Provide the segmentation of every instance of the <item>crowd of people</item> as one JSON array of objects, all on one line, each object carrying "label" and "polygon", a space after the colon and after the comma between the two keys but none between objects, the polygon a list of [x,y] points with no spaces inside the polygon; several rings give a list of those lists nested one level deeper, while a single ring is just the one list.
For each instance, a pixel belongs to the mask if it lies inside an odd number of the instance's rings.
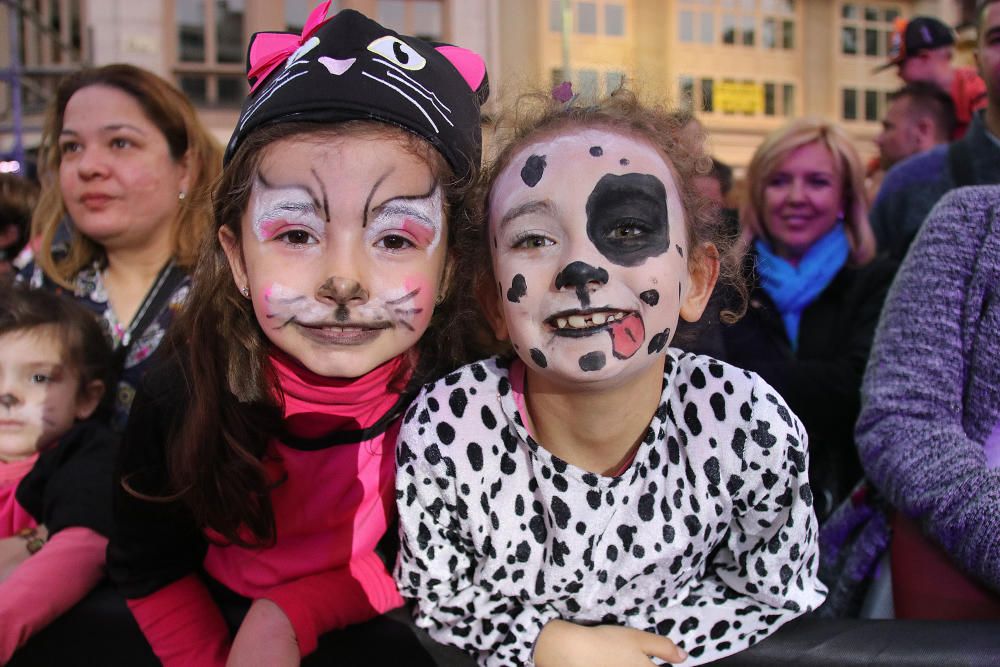
[{"label": "crowd of people", "polygon": [[[0,664],[18,665],[35,638],[104,589],[121,600],[147,643],[107,648],[111,664],[295,665],[308,655],[383,664],[578,665],[705,664],[751,647],[801,615],[943,619],[1000,618],[1000,170],[1000,2],[987,0],[978,11],[977,73],[951,66],[954,33],[936,18],[917,17],[898,25],[890,62],[904,83],[890,98],[876,164],[866,167],[843,127],[821,118],[798,118],[764,138],[748,165],[742,201],[732,202],[733,169],[706,154],[704,129],[690,113],[645,101],[626,84],[600,101],[580,99],[566,84],[549,93],[527,92],[488,124],[491,151],[483,157],[481,106],[489,95],[487,64],[473,51],[398,34],[355,11],[317,6],[300,34],[281,41],[255,34],[248,65],[249,94],[227,147],[218,146],[183,93],[153,73],[124,63],[83,70],[62,81],[48,114],[40,148],[40,187],[14,175],[0,176]],[[82,649],[68,641],[56,648],[68,661]]]}]

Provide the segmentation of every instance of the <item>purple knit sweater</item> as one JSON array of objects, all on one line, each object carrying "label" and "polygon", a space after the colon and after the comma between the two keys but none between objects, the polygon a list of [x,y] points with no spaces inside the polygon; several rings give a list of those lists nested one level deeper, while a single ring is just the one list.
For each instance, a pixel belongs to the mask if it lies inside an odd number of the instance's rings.
[{"label": "purple knit sweater", "polygon": [[988,468],[983,446],[1000,419],[1000,186],[978,186],[951,191],[930,213],[899,272],[885,304],[862,389],[863,405],[855,434],[867,475],[898,509],[921,522],[925,532],[939,542],[960,566],[995,590],[1000,592],[1000,469]]}]

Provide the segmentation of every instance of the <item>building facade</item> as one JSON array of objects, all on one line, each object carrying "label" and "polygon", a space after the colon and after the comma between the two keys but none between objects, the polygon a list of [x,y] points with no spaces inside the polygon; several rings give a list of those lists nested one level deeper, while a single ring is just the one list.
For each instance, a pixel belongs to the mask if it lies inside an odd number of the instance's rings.
[{"label": "building facade", "polygon": [[[894,20],[927,13],[955,25],[969,18],[973,3],[941,0],[333,0],[334,9],[355,8],[400,31],[459,44],[483,53],[489,65],[493,93],[490,112],[526,87],[545,88],[569,78],[582,96],[605,94],[626,80],[647,95],[692,108],[709,131],[713,153],[738,169],[746,164],[763,135],[794,117],[811,114],[844,122],[865,156],[872,155],[888,92],[900,85],[892,69],[875,75],[872,70],[884,61]],[[221,142],[228,138],[247,88],[243,67],[249,35],[261,30],[300,30],[316,0],[24,0],[0,3],[0,34],[17,36],[10,49],[0,49],[0,69],[9,74],[5,94],[0,99],[0,152],[10,152],[16,131],[10,72],[15,52],[20,63],[20,135],[24,146],[36,144],[43,111],[59,77],[83,64],[102,64],[123,61],[146,67],[171,80],[189,95]]]}]

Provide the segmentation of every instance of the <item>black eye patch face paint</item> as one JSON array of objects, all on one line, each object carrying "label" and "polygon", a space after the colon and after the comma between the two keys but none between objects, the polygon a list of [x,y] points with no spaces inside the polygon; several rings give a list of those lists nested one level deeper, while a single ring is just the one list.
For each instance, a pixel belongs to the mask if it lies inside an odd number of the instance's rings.
[{"label": "black eye patch face paint", "polygon": [[611,262],[620,266],[633,267],[642,264],[646,259],[660,255],[670,249],[669,224],[665,185],[655,175],[631,173],[625,175],[607,174],[600,179],[588,198],[586,205],[588,237],[598,250]]},{"label": "black eye patch face paint", "polygon": [[544,155],[532,155],[526,161],[521,171],[521,177],[523,182],[529,187],[535,187],[542,178],[546,165],[546,159]]},{"label": "black eye patch face paint", "polygon": [[640,293],[640,299],[646,303],[651,306],[656,306],[659,300],[659,295],[658,291],[654,289],[651,289]]},{"label": "black eye patch face paint", "polygon": [[579,358],[579,365],[582,371],[591,372],[600,370],[606,365],[606,358],[604,353],[600,351],[596,351],[585,354]]},{"label": "black eye patch face paint", "polygon": [[513,279],[511,287],[507,292],[507,300],[513,303],[518,303],[521,297],[526,295],[527,291],[526,280],[522,274],[516,274]]}]

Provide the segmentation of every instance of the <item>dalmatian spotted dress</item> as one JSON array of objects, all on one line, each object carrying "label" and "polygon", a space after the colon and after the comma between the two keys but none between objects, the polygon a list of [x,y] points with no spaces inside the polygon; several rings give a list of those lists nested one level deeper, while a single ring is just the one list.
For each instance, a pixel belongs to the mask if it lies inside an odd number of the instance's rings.
[{"label": "dalmatian spotted dress", "polygon": [[823,601],[826,590],[817,578],[817,527],[807,475],[806,431],[778,395],[761,377],[715,360],[668,348],[661,401],[630,466],[617,477],[605,477],[575,467],[550,454],[527,433],[510,380],[517,363],[494,358],[469,365],[424,388],[405,416],[397,446],[397,496],[402,544],[395,576],[404,596],[416,600],[415,621],[438,641],[463,648],[485,666],[532,665],[533,646],[544,623],[556,618],[579,623],[626,625],[669,637],[689,653],[688,666],[705,663],[744,649]]}]

